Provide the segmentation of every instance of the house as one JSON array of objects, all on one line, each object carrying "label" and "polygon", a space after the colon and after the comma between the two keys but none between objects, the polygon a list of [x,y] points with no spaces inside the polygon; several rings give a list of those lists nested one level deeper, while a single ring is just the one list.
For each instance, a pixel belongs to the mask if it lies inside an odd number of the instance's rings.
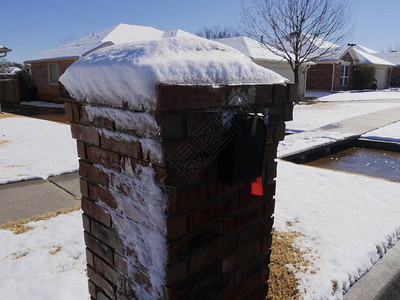
[{"label": "house", "polygon": [[[237,50],[242,53],[248,57],[254,62],[259,65],[274,71],[284,77],[288,79],[289,81],[294,82],[294,74],[287,60],[275,54],[255,40],[244,36],[239,36],[241,37],[237,37],[218,39],[214,40],[231,47]],[[306,76],[306,69],[311,65],[315,64],[312,62],[308,62],[303,65],[300,73],[299,86],[299,98],[303,97],[305,93]]]},{"label": "house", "polygon": [[373,54],[376,56],[380,58],[390,62],[395,65],[390,69],[389,76],[389,87],[400,87],[400,52],[396,51],[392,51],[394,52],[384,53],[379,53]]},{"label": "house", "polygon": [[0,57],[4,57],[6,56],[8,52],[12,51],[12,49],[10,49],[4,46],[0,45]]},{"label": "house", "polygon": [[165,32],[152,27],[124,24],[120,24],[115,26],[87,36],[39,54],[31,59],[24,62],[31,65],[31,72],[33,83],[37,89],[37,96],[39,100],[59,102],[59,94],[58,79],[72,63],[84,56],[97,50],[111,45],[118,44],[141,41],[157,39],[169,36],[189,34],[179,30]]},{"label": "house", "polygon": [[333,47],[331,52],[327,55],[317,59],[309,58],[317,64],[310,67],[307,72],[307,90],[334,91],[349,90],[353,89],[353,67],[356,65],[367,65],[375,67],[375,77],[378,83],[378,89],[383,89],[388,87],[389,85],[390,70],[396,65],[384,59],[377,56],[378,52],[363,46],[355,44],[349,44],[348,46],[344,47],[337,46]]}]

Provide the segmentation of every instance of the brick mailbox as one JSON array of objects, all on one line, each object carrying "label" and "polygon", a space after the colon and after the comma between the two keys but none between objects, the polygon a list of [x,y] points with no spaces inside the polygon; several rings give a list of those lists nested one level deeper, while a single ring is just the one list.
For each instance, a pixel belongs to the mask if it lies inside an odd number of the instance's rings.
[{"label": "brick mailbox", "polygon": [[[77,141],[80,168],[84,233],[85,237],[90,296],[95,299],[264,299],[267,292],[268,268],[271,244],[271,230],[273,223],[277,145],[285,136],[285,121],[292,120],[295,85],[193,86],[159,85],[157,108],[151,112],[139,112],[109,105],[92,105],[87,102],[66,99],[66,111],[71,124],[72,135]],[[266,129],[266,144],[262,167],[262,180],[263,196],[252,195],[248,189],[252,180],[229,185],[218,180],[218,160],[223,150],[234,139],[229,130],[236,115],[243,117],[261,118]]]},{"label": "brick mailbox", "polygon": [[60,79],[69,91],[60,86],[60,93],[66,102],[66,111],[71,124],[72,136],[77,140],[84,229],[90,294],[92,299],[263,299],[267,292],[274,204],[277,145],[285,136],[285,121],[291,120],[297,85],[288,84],[263,84],[284,82],[284,78],[253,63],[231,48],[199,38],[186,36],[110,47],[95,52],[73,64]]}]

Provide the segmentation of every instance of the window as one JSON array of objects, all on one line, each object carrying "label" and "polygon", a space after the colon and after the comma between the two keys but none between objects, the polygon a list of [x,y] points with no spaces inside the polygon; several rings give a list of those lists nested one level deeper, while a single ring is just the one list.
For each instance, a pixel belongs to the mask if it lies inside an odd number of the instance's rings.
[{"label": "window", "polygon": [[58,72],[58,65],[56,64],[49,64],[48,71],[49,69],[49,83],[54,85],[57,84],[58,84],[59,75]]},{"label": "window", "polygon": [[349,63],[347,64],[343,64],[342,63],[341,68],[340,85],[342,86],[346,86],[348,85],[349,75],[350,64]]}]

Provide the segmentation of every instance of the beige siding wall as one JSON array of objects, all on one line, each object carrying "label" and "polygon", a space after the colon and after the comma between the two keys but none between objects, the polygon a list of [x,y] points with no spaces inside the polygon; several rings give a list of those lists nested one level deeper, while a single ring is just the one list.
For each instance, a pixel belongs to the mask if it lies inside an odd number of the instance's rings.
[{"label": "beige siding wall", "polygon": [[39,100],[46,101],[61,102],[59,99],[59,95],[58,84],[50,84],[49,77],[49,64],[53,64],[56,63],[58,67],[60,77],[65,71],[74,61],[70,60],[71,61],[60,61],[37,63],[31,63],[32,76],[33,82],[37,89],[38,94],[37,95]]},{"label": "beige siding wall", "polygon": [[[257,64],[273,71],[288,79],[290,82],[294,82],[294,74],[289,64],[285,61],[277,63],[268,62],[264,61],[253,61]],[[302,65],[299,78],[299,97],[301,98],[305,96],[305,72],[306,66]]]}]

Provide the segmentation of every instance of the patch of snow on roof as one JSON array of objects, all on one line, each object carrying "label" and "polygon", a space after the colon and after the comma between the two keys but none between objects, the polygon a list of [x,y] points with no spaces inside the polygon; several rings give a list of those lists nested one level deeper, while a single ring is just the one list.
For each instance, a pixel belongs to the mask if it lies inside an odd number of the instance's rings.
[{"label": "patch of snow on roof", "polygon": [[379,52],[372,49],[366,47],[358,44],[357,44],[354,46],[352,47],[358,50],[362,50],[360,51],[366,52],[370,54],[375,54]]},{"label": "patch of snow on roof", "polygon": [[173,37],[192,37],[190,38],[198,37],[198,36],[185,31],[180,29],[175,29],[173,30],[172,30],[164,32],[164,38]]},{"label": "patch of snow on roof", "polygon": [[64,59],[68,58],[73,59],[78,58],[91,51],[106,44],[103,40],[109,33],[113,31],[117,27],[110,27],[112,28],[105,29],[97,33],[91,34],[82,38],[68,43],[52,49],[41,53],[26,62],[32,62],[45,60]]},{"label": "patch of snow on roof", "polygon": [[275,54],[264,46],[263,46],[257,41],[244,36],[237,37],[218,39],[214,40],[223,44],[233,48],[244,54],[252,59],[259,60],[265,60],[273,62],[280,62],[285,60],[283,58]]},{"label": "patch of snow on roof", "polygon": [[106,36],[102,39],[101,43],[111,42],[114,44],[130,43],[135,42],[151,40],[163,38],[164,32],[158,29],[152,27],[135,25],[125,24],[122,23],[117,26]]},{"label": "patch of snow on roof", "polygon": [[374,55],[357,49],[358,48],[353,48],[354,51],[359,59],[359,63],[368,64],[381,65],[390,66],[394,66],[394,64],[390,62],[380,58]]},{"label": "patch of snow on roof", "polygon": [[151,40],[163,38],[165,32],[152,27],[135,25],[123,24],[122,23],[118,25],[84,37],[82,38],[41,53],[32,59],[27,61],[28,63],[46,60],[67,59],[75,59],[87,55],[87,54],[104,46],[112,44],[119,44],[128,43]]},{"label": "patch of snow on roof", "polygon": [[398,66],[400,65],[400,52],[391,52],[387,53],[378,53],[373,55],[379,58],[383,59],[392,63]]},{"label": "patch of snow on roof", "polygon": [[156,108],[157,92],[156,85],[160,83],[175,84],[207,85],[222,84],[266,84],[283,83],[287,80],[278,74],[255,64],[238,51],[216,42],[197,37],[173,37],[154,41],[111,46],[94,52],[71,65],[59,79],[74,98],[81,100],[85,99],[90,102],[101,102],[121,106],[127,105],[131,108],[142,110],[152,110]]}]

